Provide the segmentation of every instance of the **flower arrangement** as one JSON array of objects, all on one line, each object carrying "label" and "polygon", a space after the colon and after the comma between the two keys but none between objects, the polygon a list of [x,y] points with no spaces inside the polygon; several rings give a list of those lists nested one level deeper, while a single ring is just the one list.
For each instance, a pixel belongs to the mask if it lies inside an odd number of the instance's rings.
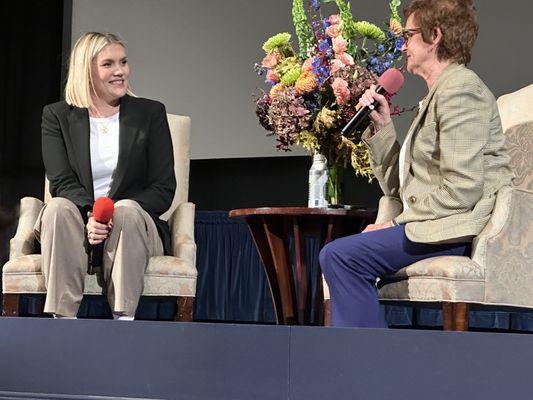
[{"label": "flower arrangement", "polygon": [[402,57],[401,48],[403,44],[402,23],[397,10],[401,0],[389,1],[390,17],[384,29],[366,21],[355,21],[351,13],[350,4],[342,0],[322,0],[322,3],[336,3],[339,13],[323,17],[319,0],[311,0],[307,9],[302,0],[293,0],[292,12],[293,22],[298,42],[298,50],[294,50],[290,33],[280,33],[269,38],[263,45],[265,56],[260,64],[256,64],[256,71],[265,77],[271,88],[256,99],[256,113],[260,123],[271,135],[276,135],[278,149],[288,151],[292,145],[300,145],[308,150],[324,154],[330,167],[345,167],[350,163],[357,174],[368,177],[370,181],[373,176],[366,147],[360,139],[362,132],[356,132],[352,138],[341,135],[341,128],[356,114],[356,105],[360,96],[387,69],[394,66]]}]

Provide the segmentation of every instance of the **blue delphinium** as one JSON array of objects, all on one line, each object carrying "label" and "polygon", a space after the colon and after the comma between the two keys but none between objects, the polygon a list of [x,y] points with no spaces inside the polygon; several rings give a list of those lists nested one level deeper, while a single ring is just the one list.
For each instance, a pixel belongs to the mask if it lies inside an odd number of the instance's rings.
[{"label": "blue delphinium", "polygon": [[402,54],[401,49],[404,42],[404,38],[396,35],[390,31],[386,31],[386,39],[384,42],[377,44],[374,51],[368,54],[367,68],[372,72],[379,76],[394,65],[394,61],[400,58]]},{"label": "blue delphinium", "polygon": [[404,43],[404,38],[402,37],[400,37],[395,40],[395,49],[400,51]]},{"label": "blue delphinium", "polygon": [[266,73],[265,68],[262,67],[259,63],[255,63],[253,68],[255,72],[256,72],[258,76],[261,76]]},{"label": "blue delphinium", "polygon": [[329,68],[325,65],[323,63],[323,59],[318,56],[313,59],[312,65],[313,67],[313,72],[314,74],[317,78],[317,83],[321,85],[328,77],[329,75]]},{"label": "blue delphinium", "polygon": [[318,48],[320,52],[325,52],[329,49],[331,49],[332,43],[330,38],[322,38],[324,39],[319,39],[318,44]]}]

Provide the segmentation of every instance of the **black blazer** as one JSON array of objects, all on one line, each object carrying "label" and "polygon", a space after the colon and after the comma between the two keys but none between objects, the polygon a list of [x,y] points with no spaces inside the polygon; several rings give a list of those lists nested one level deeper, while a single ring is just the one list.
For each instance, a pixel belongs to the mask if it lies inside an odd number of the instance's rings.
[{"label": "black blazer", "polygon": [[[176,187],[172,143],[164,105],[155,101],[125,95],[120,101],[119,130],[119,157],[109,194],[110,198],[114,200],[129,199],[137,201],[143,209],[149,213],[156,225],[162,240],[165,254],[170,253],[170,231],[167,223],[159,218],[171,205]],[[46,174],[50,182],[50,189],[52,197],[65,197],[77,205],[86,222],[87,212],[91,210],[94,202],[93,182],[90,157],[90,131],[88,109],[68,105],[65,101],[44,106],[42,118],[42,151]]]}]

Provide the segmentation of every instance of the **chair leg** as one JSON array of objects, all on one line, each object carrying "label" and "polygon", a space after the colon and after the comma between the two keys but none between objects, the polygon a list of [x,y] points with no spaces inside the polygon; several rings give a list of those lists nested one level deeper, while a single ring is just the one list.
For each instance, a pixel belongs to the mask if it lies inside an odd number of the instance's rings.
[{"label": "chair leg", "polygon": [[177,309],[175,319],[175,321],[186,322],[193,322],[193,315],[194,297],[190,297],[178,296],[177,299]]},{"label": "chair leg", "polygon": [[455,303],[455,331],[468,331],[469,317],[469,308],[467,303]]},{"label": "chair leg", "polygon": [[3,305],[2,316],[6,317],[19,317],[19,308],[20,294],[7,294],[3,293]]},{"label": "chair leg", "polygon": [[447,331],[468,331],[468,303],[453,303],[445,302],[442,303],[443,319],[443,329]]}]

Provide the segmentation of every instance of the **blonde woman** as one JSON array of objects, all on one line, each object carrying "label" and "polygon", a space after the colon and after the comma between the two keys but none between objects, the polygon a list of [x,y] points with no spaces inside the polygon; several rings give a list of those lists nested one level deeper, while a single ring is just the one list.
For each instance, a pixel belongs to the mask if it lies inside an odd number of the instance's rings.
[{"label": "blonde woman", "polygon": [[[170,238],[168,225],[158,217],[170,207],[176,186],[173,165],[172,144],[164,106],[160,102],[129,96],[130,71],[124,42],[115,34],[91,32],[80,37],[72,50],[64,101],[44,106],[42,120],[42,145],[43,159],[53,198],[44,207],[35,226],[35,235],[41,244],[42,260],[47,293],[44,311],[58,317],[75,317],[83,295],[85,275],[88,269],[88,246],[104,243],[102,278],[105,292],[115,319],[133,320],[143,286],[143,276],[149,257],[168,253]],[[115,203],[115,210],[112,220],[107,224],[98,223],[90,215],[95,198],[109,196]]]}]

